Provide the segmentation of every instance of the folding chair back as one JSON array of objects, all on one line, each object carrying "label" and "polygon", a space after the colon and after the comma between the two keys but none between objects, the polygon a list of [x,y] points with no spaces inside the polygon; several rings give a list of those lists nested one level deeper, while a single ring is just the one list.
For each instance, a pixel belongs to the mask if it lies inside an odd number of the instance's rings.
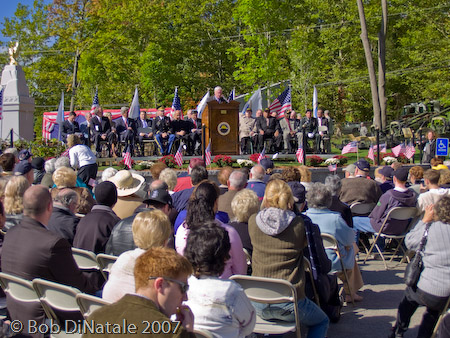
[{"label": "folding chair back", "polygon": [[2,272],[0,272],[0,284],[5,293],[6,294],[13,299],[20,302],[29,303],[39,303],[39,298],[34,289],[31,281],[15,276]]},{"label": "folding chair back", "polygon": [[352,204],[351,204],[350,208],[353,216],[368,216],[370,213],[374,208],[376,204],[374,203],[362,203],[356,202]]},{"label": "folding chair back", "polygon": [[250,301],[267,304],[287,303],[291,302],[294,304],[295,323],[279,321],[267,321],[257,316],[256,324],[254,330],[255,333],[268,334],[282,334],[295,331],[298,338],[301,338],[300,325],[297,302],[298,303],[296,290],[292,284],[286,280],[271,278],[251,276],[241,275],[234,275],[229,278],[240,284]]},{"label": "folding chair back", "polygon": [[[450,296],[449,296],[445,305],[441,312],[438,320],[433,331],[431,338],[435,338],[437,333],[439,329],[439,327],[443,319],[446,314],[450,313],[449,307],[450,305]],[[440,334],[443,336],[444,336],[442,333]]]},{"label": "folding chair back", "polygon": [[101,269],[97,261],[95,253],[94,253],[90,251],[72,247],[72,253],[75,260],[80,270],[101,270]]},{"label": "folding chair back", "polygon": [[416,216],[418,211],[416,207],[395,207],[390,210],[385,220],[383,225],[385,224],[388,219],[403,220],[407,220],[411,219],[411,220]]},{"label": "folding chair back", "polygon": [[304,263],[304,269],[306,273],[308,273],[310,278],[313,290],[315,300],[316,304],[320,307],[320,301],[318,293],[316,287],[312,271],[312,269],[310,261],[305,257],[303,257]]},{"label": "folding chair back", "polygon": [[98,254],[96,257],[97,262],[101,269],[106,279],[110,272],[113,265],[116,261],[118,257],[116,256],[104,254]]},{"label": "folding chair back", "polygon": [[82,293],[78,293],[76,296],[76,301],[82,314],[86,318],[96,310],[102,307],[103,306],[112,303],[101,298],[93,296],[88,294]]}]

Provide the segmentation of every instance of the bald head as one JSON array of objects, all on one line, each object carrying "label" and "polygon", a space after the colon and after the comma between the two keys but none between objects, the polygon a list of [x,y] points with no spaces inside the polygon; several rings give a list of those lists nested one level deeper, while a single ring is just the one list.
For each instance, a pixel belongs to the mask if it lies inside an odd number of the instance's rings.
[{"label": "bald head", "polygon": [[150,191],[155,191],[153,190],[161,189],[168,190],[168,186],[167,183],[159,179],[155,180],[150,184]]},{"label": "bald head", "polygon": [[250,173],[251,179],[262,180],[264,179],[265,173],[265,169],[260,165],[256,165],[251,169]]},{"label": "bald head", "polygon": [[50,208],[50,215],[52,208],[52,200],[51,195],[48,189],[41,185],[32,186],[25,191],[23,198],[24,214],[32,218],[37,218],[45,215]]},{"label": "bald head", "polygon": [[54,202],[70,210],[71,212],[75,213],[76,210],[79,202],[79,197],[77,192],[69,188],[65,188],[61,190],[60,190],[54,199]]}]

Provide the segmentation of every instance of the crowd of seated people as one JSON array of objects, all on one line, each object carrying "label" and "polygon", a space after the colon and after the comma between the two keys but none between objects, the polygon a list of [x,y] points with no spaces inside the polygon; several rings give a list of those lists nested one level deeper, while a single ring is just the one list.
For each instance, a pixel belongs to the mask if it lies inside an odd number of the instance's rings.
[{"label": "crowd of seated people", "polygon": [[[349,166],[343,179],[335,175],[327,177],[324,184],[313,180],[310,171],[304,166],[287,168],[277,173],[268,159],[250,170],[227,168],[222,173],[223,190],[211,179],[202,159],[192,159],[188,176],[177,178],[173,170],[161,165],[154,166],[150,185],[138,172],[109,169],[103,172],[102,181],[93,188],[80,180],[68,157],[46,162],[42,167],[52,172],[46,185],[36,185],[29,181],[29,171],[23,169],[33,162],[32,155],[20,158],[9,153],[0,155],[0,161],[7,169],[2,174],[0,215],[1,233],[1,268],[3,272],[29,280],[40,278],[75,287],[83,292],[94,294],[114,303],[94,312],[90,318],[103,322],[127,318],[131,322],[141,318],[165,319],[173,316],[181,321],[180,336],[190,336],[195,329],[206,329],[218,337],[245,337],[253,331],[256,315],[268,320],[294,321],[294,304],[288,303],[267,305],[249,302],[241,286],[228,278],[240,274],[284,279],[292,283],[297,292],[300,321],[307,329],[307,337],[326,337],[329,323],[338,321],[341,305],[335,273],[344,281],[342,267],[334,250],[325,250],[321,240],[321,233],[331,234],[337,240],[346,274],[344,289],[346,301],[363,301],[358,291],[364,284],[356,258],[358,233],[379,232],[389,210],[395,207],[417,207],[417,214],[424,219],[413,227],[410,222],[390,220],[383,230],[388,234],[407,234],[406,245],[416,251],[426,225],[430,223],[429,243],[424,252],[425,269],[415,290],[407,287],[391,337],[401,337],[408,327],[409,319],[419,305],[427,307],[420,329],[426,335],[432,330],[450,292],[443,284],[450,266],[445,242],[449,235],[448,202],[450,196],[448,168],[420,170],[399,165],[391,170],[382,167],[383,180],[375,181],[370,176],[370,165],[363,159]],[[107,280],[98,272],[82,273],[72,255],[71,247],[87,250],[96,254],[107,253],[118,257]],[[45,313],[40,306],[20,303],[7,296],[6,303],[9,319],[45,323]],[[350,205],[354,203],[373,203],[373,211],[365,216],[352,216]],[[308,258],[314,272],[312,279],[305,277],[304,257]],[[320,308],[311,289],[312,284],[317,286]]]}]

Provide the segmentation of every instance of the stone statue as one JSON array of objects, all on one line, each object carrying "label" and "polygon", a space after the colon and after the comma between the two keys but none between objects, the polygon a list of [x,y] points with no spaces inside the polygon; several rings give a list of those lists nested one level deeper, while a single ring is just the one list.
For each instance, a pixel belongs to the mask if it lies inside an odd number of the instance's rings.
[{"label": "stone statue", "polygon": [[14,46],[13,45],[12,41],[9,48],[10,65],[18,65],[17,60],[19,52],[19,42],[16,42]]}]

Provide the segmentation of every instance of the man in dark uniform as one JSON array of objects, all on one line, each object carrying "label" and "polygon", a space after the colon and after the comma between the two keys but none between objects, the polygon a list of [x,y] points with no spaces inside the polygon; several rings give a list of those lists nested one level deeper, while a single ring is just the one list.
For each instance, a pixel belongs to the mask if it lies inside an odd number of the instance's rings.
[{"label": "man in dark uniform", "polygon": [[67,135],[74,134],[78,133],[81,137],[79,125],[77,121],[75,121],[76,116],[77,116],[75,112],[73,111],[69,113],[69,115],[68,119],[63,122],[62,125],[61,134],[63,142],[66,142],[67,138]]},{"label": "man in dark uniform", "polygon": [[[189,135],[193,125],[191,121],[188,121],[181,119],[181,112],[180,110],[176,110],[173,114],[173,119],[171,122],[172,131],[175,136],[176,141],[181,141],[189,147],[190,146],[189,141]],[[189,150],[188,148],[188,152],[190,152]]]},{"label": "man in dark uniform", "polygon": [[256,124],[257,134],[258,152],[261,152],[264,146],[265,139],[269,141],[268,148],[269,152],[271,148],[274,141],[277,148],[280,146],[281,140],[281,136],[279,130],[277,130],[277,123],[276,119],[270,116],[270,112],[268,108],[266,108],[263,113],[263,116],[257,118]]},{"label": "man in dark uniform", "polygon": [[141,150],[141,154],[145,153],[144,152],[144,145],[143,140],[148,139],[153,139],[152,121],[151,119],[147,119],[147,116],[145,111],[141,111],[140,114],[139,118],[137,118],[136,122],[136,126],[139,145]]},{"label": "man in dark uniform", "polygon": [[312,116],[312,111],[308,109],[305,114],[305,117],[301,119],[302,136],[300,140],[299,141],[303,146],[303,138],[307,142],[308,139],[312,139],[315,140],[315,137],[317,133],[317,120],[313,117]]},{"label": "man in dark uniform", "polygon": [[162,155],[166,155],[170,153],[173,143],[175,139],[175,134],[174,136],[170,118],[164,115],[164,108],[160,107],[157,112],[157,116],[155,118],[153,122],[153,134],[158,144],[158,146]]},{"label": "man in dark uniform", "polygon": [[194,153],[197,155],[201,155],[202,135],[202,124],[201,119],[198,119],[198,113],[196,110],[192,110],[191,113],[191,118],[187,120],[192,123],[191,124],[191,128],[189,136],[190,145],[190,149],[189,154]]},{"label": "man in dark uniform", "polygon": [[110,122],[108,118],[103,116],[103,110],[100,106],[95,108],[93,112],[94,114],[90,121],[92,136],[94,140],[96,152],[98,157],[101,152],[101,147],[100,142],[103,140],[107,140],[108,135],[111,130],[111,126]]}]

